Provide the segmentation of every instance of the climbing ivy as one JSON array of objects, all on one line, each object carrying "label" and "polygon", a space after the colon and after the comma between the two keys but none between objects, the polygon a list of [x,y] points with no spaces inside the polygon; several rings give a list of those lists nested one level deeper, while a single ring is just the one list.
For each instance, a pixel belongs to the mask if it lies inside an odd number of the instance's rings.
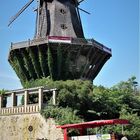
[{"label": "climbing ivy", "polygon": [[34,69],[31,59],[26,49],[22,49],[21,52],[22,55],[24,60],[26,69],[28,70],[30,75],[31,79],[35,79],[34,80],[38,77],[37,76]]},{"label": "climbing ivy", "polygon": [[46,52],[45,46],[41,47],[42,46],[38,46],[39,60],[42,72],[43,72],[43,76],[46,77],[47,76],[49,72],[48,71],[47,58],[46,60],[47,56],[45,52]]},{"label": "climbing ivy", "polygon": [[48,46],[48,52],[47,50],[48,54],[48,66],[51,79],[53,79],[53,58],[51,52],[50,46]]},{"label": "climbing ivy", "polygon": [[[32,61],[35,71],[37,75],[37,78],[39,78],[43,77],[42,70],[41,72],[40,64],[38,60],[38,56],[37,51],[32,48],[28,48],[28,51]],[[36,52],[35,53],[35,51],[36,51]]]},{"label": "climbing ivy", "polygon": [[66,79],[70,76],[69,67],[70,63],[71,51],[69,51],[66,58],[65,57],[65,61],[63,63],[63,67],[64,79]]},{"label": "climbing ivy", "polygon": [[76,111],[72,110],[72,109],[67,107],[65,108],[54,106],[48,106],[42,110],[41,113],[46,119],[50,118],[54,118],[56,122],[60,125],[75,123],[78,123],[83,121],[81,118],[76,115]]},{"label": "climbing ivy", "polygon": [[21,52],[20,51],[16,51],[15,53],[17,58],[17,62],[20,70],[21,72],[25,77],[25,81],[27,81],[31,78],[30,77],[28,70],[26,69],[24,61],[22,57],[21,56]]},{"label": "climbing ivy", "polygon": [[27,80],[24,74],[23,72],[22,74],[22,70],[21,72],[18,61],[16,56],[16,52],[14,51],[11,52],[11,57],[9,59],[10,64],[11,64],[13,69],[14,69],[22,84],[25,84],[23,83]]},{"label": "climbing ivy", "polygon": [[18,67],[16,67],[17,63],[16,65],[16,58],[13,51],[11,51],[10,56],[10,58],[8,60],[14,70],[19,78],[21,78],[19,76]]},{"label": "climbing ivy", "polygon": [[62,68],[62,51],[61,46],[58,46],[57,49],[57,78],[60,79],[61,78]]},{"label": "climbing ivy", "polygon": [[[37,79],[42,79],[42,77],[46,77],[50,76],[52,80],[64,80],[71,79],[71,80],[80,78],[81,71],[77,71],[76,69],[77,68],[72,65],[74,65],[76,60],[76,56],[77,52],[72,50],[74,49],[70,47],[72,46],[62,45],[58,45],[52,44],[44,44],[44,45],[33,47],[23,48],[18,50],[14,50],[10,52],[10,54],[9,61],[15,71],[22,82],[27,82]],[[14,52],[14,55],[16,56],[13,56],[12,52]]]}]

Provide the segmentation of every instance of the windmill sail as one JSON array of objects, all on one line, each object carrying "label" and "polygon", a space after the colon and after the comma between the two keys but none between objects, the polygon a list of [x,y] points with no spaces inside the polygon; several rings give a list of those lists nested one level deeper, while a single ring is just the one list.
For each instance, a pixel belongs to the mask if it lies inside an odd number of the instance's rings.
[{"label": "windmill sail", "polygon": [[78,9],[86,13],[87,14],[91,14],[89,12],[83,9],[78,7]]},{"label": "windmill sail", "polygon": [[24,10],[35,0],[31,0],[24,6],[23,6],[21,10],[14,16],[13,16],[9,22],[8,26],[10,26],[14,20],[16,20],[21,13],[25,11]]},{"label": "windmill sail", "polygon": [[84,1],[85,0],[77,0],[79,4],[80,3]]}]

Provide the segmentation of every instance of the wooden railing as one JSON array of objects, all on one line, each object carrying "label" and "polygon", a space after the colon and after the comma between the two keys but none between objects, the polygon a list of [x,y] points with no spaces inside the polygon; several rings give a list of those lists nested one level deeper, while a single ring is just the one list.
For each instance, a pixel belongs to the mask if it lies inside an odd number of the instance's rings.
[{"label": "wooden railing", "polygon": [[30,113],[36,113],[40,111],[39,108],[39,104],[30,104],[32,105],[22,106],[11,107],[5,108],[1,108],[0,113],[2,115],[8,115],[11,114],[9,115],[15,114]]},{"label": "wooden railing", "polygon": [[[93,39],[76,38],[71,38],[71,44],[75,44],[79,45],[77,44],[87,45],[91,45],[102,50],[107,52],[111,54],[111,50],[112,49],[108,48],[102,44]],[[11,49],[18,49],[27,47],[31,46],[38,45],[46,43],[50,42],[49,41],[49,37],[45,37],[47,38],[42,38],[30,40],[30,38],[28,41],[24,41],[16,43],[11,43]],[[58,42],[61,43],[61,41]],[[63,41],[62,43],[64,43]],[[66,41],[65,43],[67,43]],[[52,41],[51,42],[52,44]]]}]

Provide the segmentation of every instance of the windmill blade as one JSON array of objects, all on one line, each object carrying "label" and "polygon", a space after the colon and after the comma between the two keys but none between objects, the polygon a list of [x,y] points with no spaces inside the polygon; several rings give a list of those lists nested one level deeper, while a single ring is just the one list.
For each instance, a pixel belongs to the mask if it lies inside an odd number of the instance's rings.
[{"label": "windmill blade", "polygon": [[23,6],[21,10],[14,16],[13,16],[9,22],[8,26],[10,26],[14,20],[16,20],[19,15],[23,12],[24,12],[24,10],[35,0],[31,0],[24,6]]},{"label": "windmill blade", "polygon": [[78,9],[88,14],[92,14],[88,12],[87,11],[82,9],[78,7]]},{"label": "windmill blade", "polygon": [[78,0],[78,4],[79,4],[85,0]]}]

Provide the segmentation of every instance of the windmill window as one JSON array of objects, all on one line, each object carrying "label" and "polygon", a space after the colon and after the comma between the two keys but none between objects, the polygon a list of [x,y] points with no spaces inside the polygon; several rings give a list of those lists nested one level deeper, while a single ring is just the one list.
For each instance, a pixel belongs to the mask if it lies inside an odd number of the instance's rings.
[{"label": "windmill window", "polygon": [[67,29],[67,28],[66,24],[61,24],[61,28],[63,29]]},{"label": "windmill window", "polygon": [[64,14],[67,12],[63,9],[60,9],[60,11],[63,15]]}]

